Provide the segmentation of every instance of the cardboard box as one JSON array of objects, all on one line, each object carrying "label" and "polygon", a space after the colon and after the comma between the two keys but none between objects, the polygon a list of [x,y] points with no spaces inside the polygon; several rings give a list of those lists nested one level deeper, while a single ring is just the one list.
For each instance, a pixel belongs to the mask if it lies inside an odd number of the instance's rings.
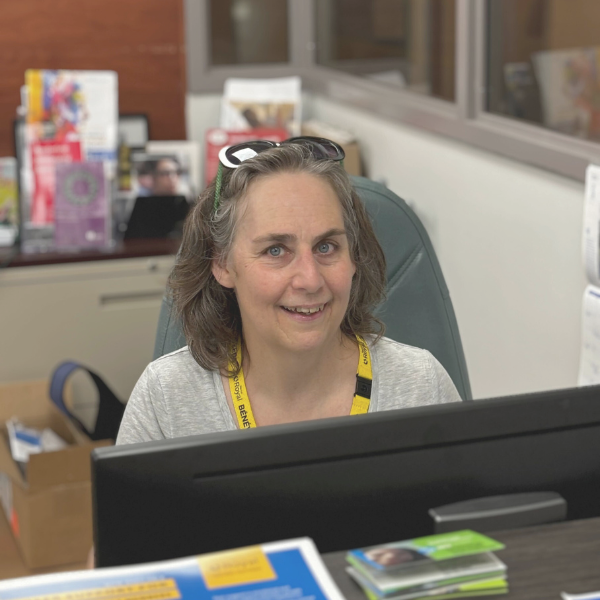
[{"label": "cardboard box", "polygon": [[[53,405],[48,396],[49,383],[45,381],[0,384],[0,501],[27,566],[33,569],[85,561],[92,545],[92,517],[89,452],[95,447],[109,445],[110,441],[93,442]],[[5,422],[15,415],[24,425],[42,429],[48,426],[68,443],[69,447],[59,451],[42,453],[30,457],[25,478],[12,458]]]}]

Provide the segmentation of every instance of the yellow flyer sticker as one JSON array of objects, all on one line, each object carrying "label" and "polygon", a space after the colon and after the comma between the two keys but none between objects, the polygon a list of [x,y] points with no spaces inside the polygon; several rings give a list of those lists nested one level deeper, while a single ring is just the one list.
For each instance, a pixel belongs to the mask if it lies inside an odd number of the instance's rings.
[{"label": "yellow flyer sticker", "polygon": [[42,71],[38,69],[28,69],[25,73],[25,78],[28,91],[28,112],[27,121],[31,123],[41,122],[43,115],[43,90]]},{"label": "yellow flyer sticker", "polygon": [[144,583],[124,585],[73,591],[29,597],[24,600],[178,600],[182,597],[173,578]]},{"label": "yellow flyer sticker", "polygon": [[231,586],[272,580],[276,579],[276,575],[266,555],[259,546],[230,551],[226,551],[198,557],[198,561],[201,573],[204,579],[207,589],[213,589]]}]

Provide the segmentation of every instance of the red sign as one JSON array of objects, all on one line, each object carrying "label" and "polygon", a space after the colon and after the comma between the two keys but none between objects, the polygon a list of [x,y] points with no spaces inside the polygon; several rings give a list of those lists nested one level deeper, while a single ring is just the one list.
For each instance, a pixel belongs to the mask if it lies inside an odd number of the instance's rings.
[{"label": "red sign", "polygon": [[54,220],[55,170],[55,166],[60,163],[80,162],[82,158],[81,145],[80,141],[39,141],[31,144],[31,161],[34,180],[34,187],[32,196],[30,222],[36,225],[44,225],[53,224]]}]

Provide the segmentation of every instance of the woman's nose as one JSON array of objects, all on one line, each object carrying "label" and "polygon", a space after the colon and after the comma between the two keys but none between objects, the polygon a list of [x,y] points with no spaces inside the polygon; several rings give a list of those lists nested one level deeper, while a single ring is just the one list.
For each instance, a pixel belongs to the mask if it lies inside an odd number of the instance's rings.
[{"label": "woman's nose", "polygon": [[323,279],[320,266],[314,254],[310,251],[299,254],[294,262],[295,270],[292,282],[293,287],[297,289],[302,289],[309,293],[314,293],[319,291],[323,285]]}]

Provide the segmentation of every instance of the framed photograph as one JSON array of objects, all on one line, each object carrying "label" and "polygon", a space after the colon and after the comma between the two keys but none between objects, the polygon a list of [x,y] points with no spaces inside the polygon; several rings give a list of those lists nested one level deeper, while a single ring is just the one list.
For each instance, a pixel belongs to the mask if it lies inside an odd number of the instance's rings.
[{"label": "framed photograph", "polygon": [[185,196],[190,202],[195,196],[195,187],[192,183],[190,175],[190,166],[188,157],[172,152],[163,153],[133,152],[131,158],[132,175],[131,180],[131,194],[132,198],[151,196]]},{"label": "framed photograph", "polygon": [[183,141],[150,141],[145,145],[147,155],[166,156],[175,156],[183,172],[181,181],[182,185],[186,180],[189,191],[185,194],[182,187],[182,194],[187,196],[189,200],[194,200],[200,192],[201,184],[200,157],[200,147],[197,142],[181,140]]}]

